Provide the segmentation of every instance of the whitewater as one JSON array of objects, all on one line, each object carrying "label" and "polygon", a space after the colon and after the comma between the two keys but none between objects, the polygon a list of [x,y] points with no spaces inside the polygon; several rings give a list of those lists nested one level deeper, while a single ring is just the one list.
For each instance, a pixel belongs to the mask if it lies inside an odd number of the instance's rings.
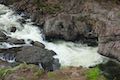
[{"label": "whitewater", "polygon": [[[30,40],[37,41],[38,41],[44,44],[46,49],[52,50],[57,53],[57,55],[53,57],[60,59],[59,60],[62,66],[73,66],[77,67],[79,66],[88,67],[96,65],[104,62],[105,60],[105,58],[99,54],[97,52],[98,48],[96,47],[89,47],[86,45],[85,45],[78,43],[69,42],[63,41],[59,41],[49,42],[45,40],[44,39],[44,33],[43,35],[41,31],[37,26],[33,25],[33,21],[32,23],[30,19],[27,19],[26,22],[28,23],[20,23],[20,21],[18,20],[22,19],[21,15],[18,15],[13,12],[15,11],[13,11],[7,7],[3,5],[0,5],[0,30],[4,31],[6,35],[12,37],[12,38],[23,39],[25,40],[26,44],[30,44],[29,43]],[[0,45],[0,47],[9,47],[7,48],[11,47],[19,46],[17,45],[11,45],[7,43],[3,43],[5,44]],[[10,32],[10,28],[12,27],[16,27],[17,28],[16,32]]]}]

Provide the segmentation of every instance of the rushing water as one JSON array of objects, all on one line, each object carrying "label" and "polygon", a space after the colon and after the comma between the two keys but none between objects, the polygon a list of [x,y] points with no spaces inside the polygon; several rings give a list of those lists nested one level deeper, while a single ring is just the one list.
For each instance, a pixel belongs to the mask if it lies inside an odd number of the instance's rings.
[{"label": "rushing water", "polygon": [[[32,24],[33,23],[29,21],[31,20],[27,20],[27,23],[25,24],[21,24],[18,20],[23,18],[19,15],[14,14],[14,12],[7,7],[3,6],[5,5],[0,5],[0,30],[2,30],[6,32],[6,35],[11,36],[9,37],[20,39],[24,39],[26,42],[26,44],[29,44],[29,41],[28,40],[38,41],[44,44],[48,50],[49,49],[54,51],[58,54],[54,57],[57,58],[59,58],[60,62],[62,66],[81,66],[86,67],[93,66],[97,64],[102,63],[104,60],[104,58],[100,55],[97,53],[97,46],[96,48],[94,47],[88,47],[88,46],[71,42],[59,41],[54,42],[50,42],[44,41],[42,36],[43,36],[41,32],[38,28],[37,26],[33,26]],[[10,31],[10,27],[17,27],[17,31],[13,33],[11,32]],[[5,44],[2,46],[10,47],[14,46],[12,45]]]}]

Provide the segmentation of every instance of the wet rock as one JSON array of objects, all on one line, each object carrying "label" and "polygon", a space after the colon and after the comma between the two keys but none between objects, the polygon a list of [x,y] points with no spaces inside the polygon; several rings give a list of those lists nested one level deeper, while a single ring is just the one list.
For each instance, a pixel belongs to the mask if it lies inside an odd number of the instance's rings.
[{"label": "wet rock", "polygon": [[45,45],[37,41],[33,42],[31,44],[38,47],[43,48],[45,48]]},{"label": "wet rock", "polygon": [[0,32],[0,42],[2,42],[6,41],[7,37],[1,30]]},{"label": "wet rock", "polygon": [[59,59],[54,59],[53,64],[53,70],[58,70],[60,67],[61,66],[59,62]]},{"label": "wet rock", "polygon": [[20,44],[25,44],[25,41],[22,39],[10,38],[9,39],[8,37],[7,42],[11,44],[17,44],[15,45]]},{"label": "wet rock", "polygon": [[54,60],[53,56],[56,55],[53,51],[48,51],[50,50],[43,49],[39,47],[33,46],[29,46],[31,47],[23,47],[22,46],[21,51],[17,52],[16,59],[17,62],[23,62],[35,64],[42,63],[42,65],[44,69],[49,71],[53,70],[53,66],[52,65]]},{"label": "wet rock", "polygon": [[56,67],[58,68],[59,61],[58,63],[56,62],[55,64],[54,60],[57,60],[52,57],[55,55],[56,55],[56,53],[52,51],[46,49],[40,48],[42,47],[32,46],[24,46],[22,47],[13,48],[5,49],[0,49],[0,53],[2,56],[2,53],[5,60],[11,59],[14,55],[15,59],[15,61],[18,62],[22,63],[25,62],[29,64],[37,64],[41,63],[43,68],[46,70],[50,71],[54,70],[53,65],[53,64],[58,66]]},{"label": "wet rock", "polygon": [[[13,4],[13,9],[20,13],[24,13],[27,17],[31,18],[34,23],[35,21],[35,24],[39,25],[40,28],[43,28],[43,31],[47,40],[51,39],[61,39],[73,41],[78,40],[82,42],[82,43],[86,43],[91,46],[99,44],[99,48],[98,52],[103,55],[106,56],[114,58],[118,60],[119,60],[120,54],[119,55],[120,49],[119,50],[120,42],[119,44],[120,38],[120,1],[118,0],[112,1],[114,0],[83,0],[85,1],[77,0],[72,1],[68,0],[55,0],[57,1],[51,0],[44,0],[43,2],[47,3],[48,4],[59,4],[62,9],[54,13],[50,14],[51,13],[46,13],[39,5],[35,5],[36,3],[32,0],[20,0],[16,2],[16,0],[0,0],[0,3],[7,4]],[[99,43],[97,39],[97,38],[99,38]],[[41,24],[42,26],[42,27],[40,26]]]},{"label": "wet rock", "polygon": [[16,27],[11,27],[10,32],[15,32],[16,31]]}]

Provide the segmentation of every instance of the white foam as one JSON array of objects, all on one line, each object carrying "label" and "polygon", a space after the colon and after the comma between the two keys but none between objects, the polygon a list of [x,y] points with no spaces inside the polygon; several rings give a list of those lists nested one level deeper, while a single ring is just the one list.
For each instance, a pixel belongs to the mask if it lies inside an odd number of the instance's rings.
[{"label": "white foam", "polygon": [[[62,65],[63,66],[82,66],[87,67],[95,65],[103,62],[104,60],[104,58],[100,55],[97,53],[97,46],[96,48],[94,47],[90,47],[83,45],[70,42],[60,41],[55,43],[51,42],[43,41],[42,35],[39,29],[35,26],[31,25],[31,23],[23,24],[22,25],[18,22],[16,21],[21,18],[21,17],[17,15],[13,15],[13,12],[4,6],[0,5],[0,12],[4,12],[4,8],[6,12],[7,10],[7,13],[1,15],[0,20],[0,29],[5,30],[7,35],[12,37],[15,38],[19,39],[23,39],[27,42],[28,39],[30,39],[34,41],[38,41],[43,43],[44,45],[45,43],[46,48],[52,50],[56,52],[58,54],[54,57],[57,58],[59,58],[60,62]],[[14,33],[9,32],[9,28],[11,27],[13,26],[17,27],[17,31]]]}]

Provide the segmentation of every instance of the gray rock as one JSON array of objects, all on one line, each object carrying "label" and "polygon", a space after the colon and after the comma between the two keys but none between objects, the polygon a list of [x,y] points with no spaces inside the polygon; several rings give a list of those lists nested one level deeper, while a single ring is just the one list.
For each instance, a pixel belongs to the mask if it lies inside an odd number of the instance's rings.
[{"label": "gray rock", "polygon": [[33,42],[32,41],[32,45],[42,48],[45,48],[45,45],[37,41]]},{"label": "gray rock", "polygon": [[20,44],[25,44],[25,41],[22,39],[10,38],[9,39],[8,37],[7,42],[11,44],[17,44],[15,45]]},{"label": "gray rock", "polygon": [[2,42],[6,41],[7,37],[8,38],[1,30],[0,33],[0,42]]},{"label": "gray rock", "polygon": [[[42,67],[46,70],[51,71],[55,69],[54,67],[56,65],[57,67],[55,68],[61,67],[58,65],[60,65],[58,60],[56,61],[54,60],[57,60],[52,57],[55,55],[56,55],[56,53],[52,51],[46,49],[40,48],[42,47],[32,46],[24,46],[22,47],[13,48],[5,49],[0,49],[0,54],[3,55],[4,59],[7,60],[12,58],[15,57],[15,61],[21,63],[26,62],[24,63],[33,64],[40,64],[41,62]],[[52,65],[54,64],[54,66]]]}]

